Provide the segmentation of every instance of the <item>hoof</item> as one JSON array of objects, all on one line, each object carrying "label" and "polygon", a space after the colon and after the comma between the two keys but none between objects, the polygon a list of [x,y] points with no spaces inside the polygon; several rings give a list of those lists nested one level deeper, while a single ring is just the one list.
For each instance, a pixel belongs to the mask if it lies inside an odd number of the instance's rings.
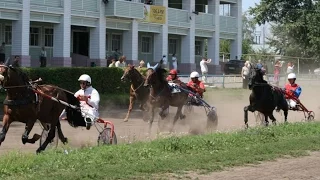
[{"label": "hoof", "polygon": [[180,118],[181,120],[186,118],[186,115],[181,115]]},{"label": "hoof", "polygon": [[128,121],[127,117],[125,120],[124,118],[124,122],[128,122]]},{"label": "hoof", "polygon": [[22,140],[22,142],[25,146],[26,142],[27,144],[28,138],[23,137]]},{"label": "hoof", "polygon": [[68,138],[64,138],[63,143],[65,146],[68,142]]},{"label": "hoof", "polygon": [[38,154],[42,152],[43,150],[40,148],[39,147],[36,151],[36,154]]}]

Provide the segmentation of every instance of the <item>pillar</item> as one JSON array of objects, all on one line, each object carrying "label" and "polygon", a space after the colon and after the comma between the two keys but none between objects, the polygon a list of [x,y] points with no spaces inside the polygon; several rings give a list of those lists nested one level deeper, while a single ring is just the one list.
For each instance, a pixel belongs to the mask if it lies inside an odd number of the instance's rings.
[{"label": "pillar", "polygon": [[138,66],[139,66],[138,55],[138,22],[135,20],[133,20],[131,24],[131,27],[129,31],[124,31],[122,40],[123,44],[123,51],[122,53],[125,57],[126,55],[126,63],[128,64],[132,64]]},{"label": "pillar", "polygon": [[[20,15],[19,20],[15,21],[12,21],[12,56],[16,56],[16,55],[20,56],[20,66],[26,67],[30,67],[31,65],[31,58],[29,54],[29,48],[30,28],[30,0],[23,0],[22,3],[22,9]],[[13,62],[12,60],[11,63]]]},{"label": "pillar", "polygon": [[197,15],[191,12],[195,11],[195,0],[183,0],[182,5],[183,9],[188,11],[190,14],[191,19],[190,20],[190,28],[188,33],[186,36],[182,36],[181,43],[181,62],[178,66],[178,70],[179,69],[181,73],[188,73],[188,74],[193,71],[196,70],[195,57],[195,19]]},{"label": "pillar", "polygon": [[231,16],[236,17],[237,21],[236,23],[237,29],[237,34],[235,39],[231,41],[230,55],[230,59],[241,59],[242,53],[242,5],[242,0],[238,0],[237,3],[238,4],[231,4],[230,13],[231,11]]},{"label": "pillar", "polygon": [[[157,62],[159,62],[163,56],[164,55],[166,55],[167,61],[167,66],[169,69],[169,65],[171,62],[168,57],[168,8],[166,8],[166,23],[162,25],[161,29],[159,34],[154,34],[154,60]],[[156,2],[156,6],[157,5],[168,7],[168,0],[160,0]]]},{"label": "pillar", "polygon": [[219,57],[220,47],[220,16],[219,14],[220,2],[216,0],[208,0],[208,13],[213,14],[214,16],[214,21],[215,27],[212,38],[208,38],[208,47],[207,51],[208,53],[207,57],[212,59],[212,61],[209,65],[208,63],[209,74],[220,74],[221,72],[221,68],[219,64],[220,56]]},{"label": "pillar", "polygon": [[100,16],[97,22],[97,27],[93,28],[90,28],[90,41],[89,50],[90,62],[95,62],[97,66],[99,66],[106,67],[107,63],[106,56],[106,23],[105,10],[106,4],[102,1],[100,1],[100,8],[99,13],[100,11]]},{"label": "pillar", "polygon": [[64,9],[64,13],[61,18],[61,22],[59,24],[55,24],[54,27],[54,38],[53,57],[51,62],[51,66],[56,66],[71,67],[72,65],[70,54],[71,28],[71,0],[63,0],[65,1],[61,1]]}]

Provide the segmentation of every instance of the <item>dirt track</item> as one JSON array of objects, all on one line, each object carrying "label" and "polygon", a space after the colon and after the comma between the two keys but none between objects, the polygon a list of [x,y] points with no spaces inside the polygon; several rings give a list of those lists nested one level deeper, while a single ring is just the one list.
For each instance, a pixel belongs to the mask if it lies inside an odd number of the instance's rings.
[{"label": "dirt track", "polygon": [[[320,176],[319,172],[315,170],[313,174],[311,166],[319,167],[320,163],[320,153],[315,153],[313,158],[304,158],[285,160],[281,160],[273,165],[263,165],[256,167],[247,167],[234,170],[229,173],[222,172],[213,174],[209,176],[199,176],[200,179],[264,179],[268,177],[268,179],[308,179],[312,179],[312,177]],[[218,92],[213,91],[205,95],[210,97],[208,102],[216,107],[218,112],[219,120],[218,130],[224,131],[243,128],[243,107],[248,104],[249,91],[243,92],[236,91],[232,94],[220,91]],[[128,122],[122,122],[125,116],[126,110],[118,110],[111,113],[104,114],[105,119],[112,121],[115,125],[115,131],[118,137],[118,143],[126,143],[141,140],[154,139],[158,130],[158,121],[154,123],[151,136],[147,135],[148,129],[148,125],[142,121],[138,111],[134,112]],[[21,124],[12,124],[7,135],[6,139],[2,144],[0,148],[0,154],[13,150],[21,150],[33,153],[39,147],[39,143],[32,145],[22,145],[21,140],[21,136],[25,127]],[[75,129],[71,127],[64,121],[62,124],[64,134],[69,140],[69,145],[79,147],[90,144],[91,145],[96,144],[98,133],[94,127],[89,131],[84,128],[79,128]],[[305,106],[315,111],[316,117],[320,117],[319,109],[315,97],[320,89],[320,83],[316,81],[305,82],[299,82],[303,89],[302,94],[300,98]],[[189,125],[201,131],[205,127],[206,118],[202,109],[196,109],[195,114],[187,119],[188,123],[179,122],[175,128],[178,133],[186,133],[189,129]],[[289,121],[301,121],[303,118],[303,114],[298,112],[289,112]],[[290,167],[293,169],[298,168],[301,173],[308,171],[305,177],[294,175],[294,171],[289,171]],[[253,127],[256,123],[253,114],[249,112],[249,125]],[[35,133],[42,133],[38,123],[30,134],[31,137]],[[280,113],[275,113],[278,122],[283,122],[283,117]],[[174,108],[169,110],[172,115],[175,111]],[[272,176],[266,176],[266,173],[271,173]],[[264,167],[268,167],[267,169],[263,170]]]}]

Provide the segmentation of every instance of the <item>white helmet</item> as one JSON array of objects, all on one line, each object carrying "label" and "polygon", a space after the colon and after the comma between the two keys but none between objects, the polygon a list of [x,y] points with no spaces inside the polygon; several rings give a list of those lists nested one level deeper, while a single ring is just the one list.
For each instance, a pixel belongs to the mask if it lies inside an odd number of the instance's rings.
[{"label": "white helmet", "polygon": [[295,73],[292,73],[288,74],[288,79],[296,79],[296,77]]},{"label": "white helmet", "polygon": [[85,74],[84,74],[80,76],[78,80],[79,81],[86,81],[90,83],[91,85],[91,77],[89,75]]},{"label": "white helmet", "polygon": [[195,71],[190,74],[190,78],[199,78],[199,76],[200,76],[198,72]]}]

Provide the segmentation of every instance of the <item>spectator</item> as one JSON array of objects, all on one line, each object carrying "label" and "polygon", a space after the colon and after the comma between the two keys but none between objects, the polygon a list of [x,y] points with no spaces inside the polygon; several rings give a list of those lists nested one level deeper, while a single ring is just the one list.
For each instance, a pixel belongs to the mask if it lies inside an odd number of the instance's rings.
[{"label": "spectator", "polygon": [[278,88],[280,79],[280,74],[282,66],[282,63],[284,63],[279,61],[279,60],[277,60],[274,66],[274,83]]},{"label": "spectator", "polygon": [[257,66],[257,68],[261,69],[263,66],[260,59],[259,61],[258,59],[258,62],[256,66]]},{"label": "spectator", "polygon": [[287,75],[294,72],[294,66],[292,62],[289,62],[287,68]]},{"label": "spectator", "polygon": [[176,69],[177,71],[177,59],[175,55],[175,52],[172,56],[172,61],[173,69]]},{"label": "spectator", "polygon": [[20,67],[20,56],[18,56],[16,55],[13,62],[12,66],[15,67]]},{"label": "spectator", "polygon": [[139,68],[143,68],[145,65],[145,63],[142,59],[139,64]]},{"label": "spectator", "polygon": [[202,74],[202,80],[205,84],[207,79],[208,69],[207,64],[211,62],[211,59],[208,59],[203,57],[201,61],[200,62],[200,66]]},{"label": "spectator", "polygon": [[241,75],[243,79],[243,89],[247,89],[248,88],[248,84],[249,80],[248,82],[249,76],[250,65],[249,61],[246,61],[242,69]]},{"label": "spectator", "polygon": [[44,46],[43,46],[40,52],[40,67],[46,67],[47,54]]},{"label": "spectator", "polygon": [[5,61],[5,43],[4,41],[0,47],[0,63],[4,63]]},{"label": "spectator", "polygon": [[121,56],[117,62],[115,63],[115,67],[121,67],[119,68],[126,67],[126,62],[125,64],[126,59],[126,56]]},{"label": "spectator", "polygon": [[167,68],[167,60],[166,55],[163,55],[162,59],[160,60],[160,64],[162,68]]},{"label": "spectator", "polygon": [[108,67],[117,67],[115,65],[116,61],[117,60],[113,59],[111,61],[111,65],[110,63]]}]

